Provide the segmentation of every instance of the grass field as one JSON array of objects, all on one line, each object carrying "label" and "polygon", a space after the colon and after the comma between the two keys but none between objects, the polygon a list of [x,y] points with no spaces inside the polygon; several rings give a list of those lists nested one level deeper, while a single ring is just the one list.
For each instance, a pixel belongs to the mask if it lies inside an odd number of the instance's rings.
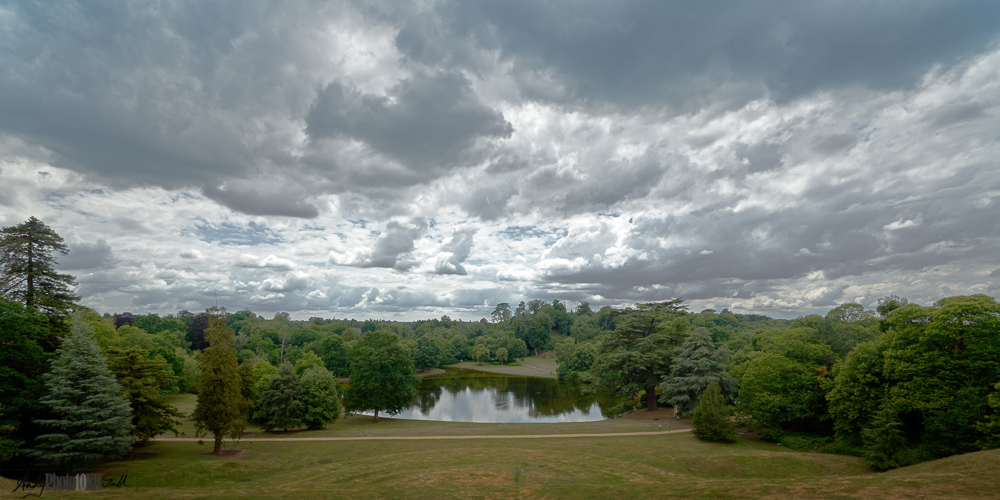
[{"label": "grass field", "polygon": [[[882,474],[872,474],[859,458],[799,452],[765,442],[742,438],[735,444],[704,443],[689,433],[585,438],[268,442],[253,440],[266,434],[256,432],[237,444],[227,443],[223,457],[210,456],[211,443],[161,442],[139,449],[134,459],[105,463],[97,471],[128,471],[138,490],[87,492],[87,498],[139,498],[146,500],[177,498],[575,498],[854,498],[909,498],[928,499],[995,498],[1000,481],[1000,449],[958,456]],[[689,422],[672,420],[668,409],[650,413],[642,411],[609,421],[566,424],[472,424],[384,419],[374,424],[369,417],[353,417],[337,422],[329,430],[278,434],[295,437],[346,436],[452,436],[590,433],[623,433],[684,428]],[[45,492],[45,498],[79,498],[78,492]],[[193,405],[193,396],[180,396],[174,402],[188,412]],[[12,495],[13,483],[4,479],[2,495]]]}]

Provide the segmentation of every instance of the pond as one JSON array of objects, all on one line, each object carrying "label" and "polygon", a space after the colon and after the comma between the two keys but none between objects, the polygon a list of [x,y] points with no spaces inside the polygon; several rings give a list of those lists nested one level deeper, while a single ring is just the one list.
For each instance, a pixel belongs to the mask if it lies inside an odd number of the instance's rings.
[{"label": "pond", "polygon": [[485,423],[529,423],[598,421],[618,416],[609,409],[616,403],[608,392],[593,394],[580,394],[581,383],[495,374],[459,369],[447,369],[446,374],[423,378],[417,396],[412,406],[393,417],[407,419]]}]

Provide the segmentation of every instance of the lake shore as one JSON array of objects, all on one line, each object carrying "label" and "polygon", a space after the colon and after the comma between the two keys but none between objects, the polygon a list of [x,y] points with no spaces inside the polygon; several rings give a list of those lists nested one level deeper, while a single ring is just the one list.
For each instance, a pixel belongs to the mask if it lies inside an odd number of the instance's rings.
[{"label": "lake shore", "polygon": [[557,379],[556,371],[557,365],[554,358],[544,358],[530,357],[518,361],[519,366],[484,364],[472,361],[467,361],[445,366],[444,368],[457,369],[464,369],[489,373],[512,375],[536,378]]}]

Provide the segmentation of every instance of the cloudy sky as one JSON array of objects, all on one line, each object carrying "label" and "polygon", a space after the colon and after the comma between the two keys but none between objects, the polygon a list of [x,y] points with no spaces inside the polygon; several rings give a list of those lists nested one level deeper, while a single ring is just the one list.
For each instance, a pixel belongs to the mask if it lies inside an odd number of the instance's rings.
[{"label": "cloudy sky", "polygon": [[214,305],[294,316],[479,319],[497,303],[536,299],[616,305],[684,297],[695,311],[708,307],[790,318],[854,301],[869,306],[890,293],[926,304],[944,296],[975,293],[1000,295],[1000,3],[995,1],[543,2],[537,0],[380,2],[294,1],[0,2],[0,225],[14,225],[36,215],[63,236],[72,251],[59,261],[78,281],[83,303],[102,312],[165,313]]}]

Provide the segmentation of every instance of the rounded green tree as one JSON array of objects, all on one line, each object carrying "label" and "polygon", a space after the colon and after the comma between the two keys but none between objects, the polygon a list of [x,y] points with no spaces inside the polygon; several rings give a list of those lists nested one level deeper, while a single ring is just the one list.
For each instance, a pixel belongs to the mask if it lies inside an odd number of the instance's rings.
[{"label": "rounded green tree", "polygon": [[415,397],[419,380],[414,374],[414,364],[406,351],[400,344],[398,336],[391,331],[379,330],[366,333],[352,350],[350,384],[345,395],[345,405],[350,412],[373,412],[375,422],[380,412],[393,416],[411,405]]},{"label": "rounded green tree", "polygon": [[311,429],[321,429],[338,419],[342,410],[339,388],[340,384],[325,367],[314,367],[305,371],[299,380],[299,384],[301,391],[301,400],[305,407],[305,412],[301,420]]}]

